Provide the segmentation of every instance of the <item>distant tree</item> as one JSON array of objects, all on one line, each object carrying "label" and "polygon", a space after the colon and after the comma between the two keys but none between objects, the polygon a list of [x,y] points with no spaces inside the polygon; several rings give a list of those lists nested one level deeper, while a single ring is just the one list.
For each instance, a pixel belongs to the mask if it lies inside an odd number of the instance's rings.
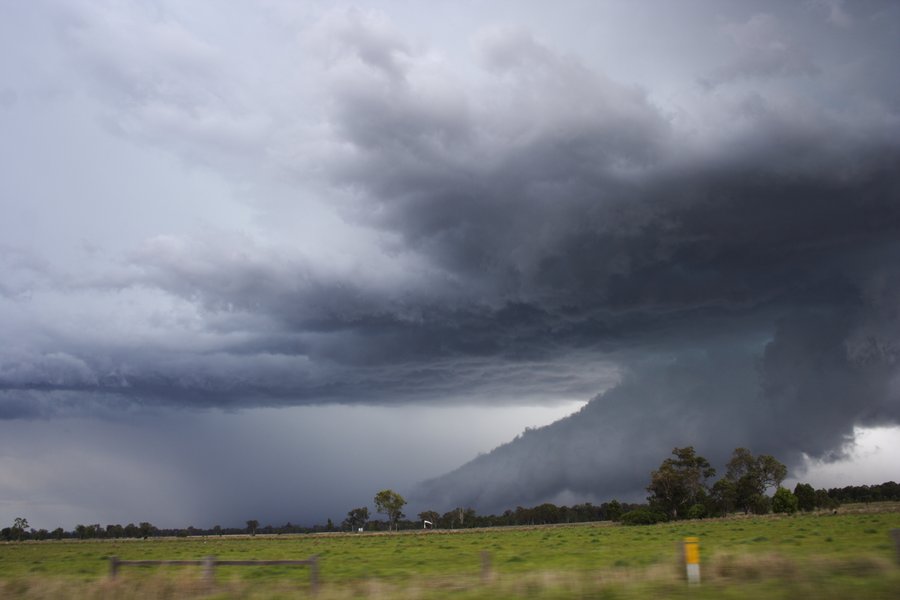
[{"label": "distant tree", "polygon": [[27,530],[29,526],[27,519],[22,517],[15,517],[13,526],[9,529],[11,529],[11,533],[12,539],[19,541],[23,539],[26,535]]},{"label": "distant tree", "polygon": [[761,507],[765,504],[762,500],[768,488],[779,486],[786,476],[787,472],[786,466],[770,455],[761,455],[755,458],[748,449],[740,447],[734,450],[732,457],[726,466],[726,479],[733,485],[734,504],[746,513],[754,512],[759,513]]},{"label": "distant tree", "polygon": [[814,489],[810,484],[804,483],[797,483],[793,491],[798,501],[798,509],[805,512],[810,512],[816,509],[816,493]]},{"label": "distant tree", "polygon": [[760,494],[752,497],[749,507],[749,512],[758,515],[768,514],[771,510],[771,501],[768,496]]},{"label": "distant tree", "polygon": [[757,474],[760,484],[766,489],[773,487],[777,489],[787,476],[787,467],[771,455],[760,455],[757,459]]},{"label": "distant tree", "polygon": [[222,534],[222,529],[221,525],[216,524],[213,528],[212,531],[214,535],[221,536]]},{"label": "distant tree", "polygon": [[457,522],[456,513],[455,509],[447,512],[440,516],[437,522],[438,527],[445,529],[454,529]]},{"label": "distant tree", "polygon": [[824,489],[819,489],[815,491],[816,497],[816,508],[830,510],[836,509],[840,504],[840,501],[834,498]]},{"label": "distant tree", "polygon": [[[473,508],[467,508],[457,507],[454,511],[456,520],[461,528],[468,526],[472,528],[475,524],[476,512]],[[555,505],[552,509],[556,509]]]},{"label": "distant tree", "polygon": [[560,509],[555,504],[549,503],[544,503],[533,508],[535,519],[536,522],[540,524],[554,524],[559,522],[560,518]]},{"label": "distant tree", "polygon": [[623,513],[623,509],[621,503],[617,499],[613,499],[608,503],[606,505],[606,515],[608,520],[613,521],[619,521]]},{"label": "distant tree", "polygon": [[52,531],[51,534],[53,538],[57,540],[61,540],[65,536],[65,532],[63,528],[62,527],[58,527]]},{"label": "distant tree", "polygon": [[256,520],[246,520],[246,526],[247,531],[251,536],[255,536],[257,530],[259,526],[259,522]]},{"label": "distant tree", "polygon": [[470,508],[457,507],[446,513],[440,517],[437,522],[440,527],[453,529],[473,526],[476,518],[476,512]]},{"label": "distant tree", "polygon": [[110,524],[106,526],[106,536],[109,538],[119,538],[124,537],[125,533],[124,527],[118,524]]},{"label": "distant tree", "polygon": [[534,513],[533,509],[517,506],[513,516],[513,520],[516,525],[534,524]]},{"label": "distant tree", "polygon": [[402,508],[406,503],[405,499],[399,494],[388,488],[377,493],[374,498],[374,504],[378,513],[385,514],[388,518],[389,524],[389,528],[395,528],[399,519],[403,517]]},{"label": "distant tree", "polygon": [[418,516],[421,521],[429,521],[434,527],[438,522],[441,515],[435,511],[430,510],[418,513]]},{"label": "distant tree", "polygon": [[152,535],[154,535],[159,530],[149,522],[141,522],[138,526],[139,535],[144,539],[146,539]]},{"label": "distant tree", "polygon": [[692,446],[682,448],[674,448],[672,453],[676,458],[668,458],[663,461],[659,468],[651,473],[651,481],[647,489],[651,494],[648,499],[652,509],[665,513],[669,518],[676,519],[686,517],[688,509],[693,505],[706,502],[708,495],[706,480],[715,475],[715,470],[705,458],[697,454]]},{"label": "distant tree", "polygon": [[352,531],[356,531],[360,528],[364,527],[369,519],[369,512],[368,507],[361,507],[353,509],[347,513],[347,517],[342,524],[342,528]]},{"label": "distant tree", "polygon": [[735,509],[737,493],[735,483],[726,477],[716,481],[711,490],[711,505],[714,512],[721,515],[726,515]]},{"label": "distant tree", "polygon": [[779,486],[776,491],[772,499],[772,508],[774,513],[783,513],[792,514],[798,511],[798,499],[791,491],[786,488]]}]

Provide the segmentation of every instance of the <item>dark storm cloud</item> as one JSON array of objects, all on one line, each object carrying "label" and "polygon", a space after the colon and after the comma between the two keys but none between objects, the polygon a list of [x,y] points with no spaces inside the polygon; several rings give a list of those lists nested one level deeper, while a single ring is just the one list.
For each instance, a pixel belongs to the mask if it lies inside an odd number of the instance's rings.
[{"label": "dark storm cloud", "polygon": [[[900,108],[891,60],[900,50],[890,27],[897,13],[874,2],[865,11],[825,1],[802,13],[786,8],[720,20],[722,58],[690,75],[687,93],[672,100],[646,86],[614,81],[591,63],[520,27],[495,27],[477,36],[475,75],[464,78],[427,48],[366,11],[337,11],[320,20],[303,39],[320,96],[299,94],[310,83],[290,81],[259,98],[248,92],[258,80],[230,74],[231,57],[184,24],[140,16],[111,22],[90,12],[66,19],[64,40],[118,135],[164,147],[191,164],[214,168],[235,179],[260,177],[297,182],[296,205],[284,210],[261,199],[253,207],[280,226],[306,225],[306,205],[341,214],[342,223],[308,227],[295,246],[235,235],[157,235],[88,277],[56,276],[38,260],[5,255],[0,294],[10,341],[0,352],[0,417],[34,417],[150,405],[227,408],[325,403],[512,402],[591,396],[624,378],[571,419],[532,433],[423,488],[422,499],[444,505],[471,503],[482,509],[571,493],[634,492],[639,474],[674,446],[692,443],[715,460],[740,443],[796,461],[801,455],[828,456],[858,424],[897,423],[897,293],[900,222]],[[824,27],[837,30],[834,54],[814,40]],[[79,306],[97,306],[85,317]]]},{"label": "dark storm cloud", "polygon": [[[464,394],[491,386],[492,377],[546,394],[557,391],[540,370],[523,375],[517,361],[562,362],[559,357],[580,353],[577,368],[630,351],[652,337],[670,345],[688,330],[698,340],[730,321],[805,307],[843,307],[857,295],[876,269],[889,269],[897,254],[898,145],[895,118],[883,109],[830,111],[752,95],[722,109],[721,129],[693,135],[651,102],[645,89],[613,82],[574,57],[556,52],[526,31],[514,28],[491,29],[479,38],[478,53],[488,80],[476,95],[450,90],[430,74],[427,58],[397,32],[354,11],[323,22],[321,35],[331,43],[327,74],[333,96],[329,123],[346,152],[319,158],[322,174],[333,186],[353,191],[343,213],[357,222],[398,236],[389,252],[419,257],[428,267],[389,286],[378,283],[378,274],[335,273],[314,261],[233,238],[188,241],[163,237],[145,244],[118,279],[85,284],[118,288],[153,287],[198,306],[203,328],[220,336],[212,347],[176,351],[137,347],[113,351],[64,345],[59,352],[33,351],[7,363],[2,383],[6,389],[100,390],[191,405],[431,398],[451,390]],[[163,102],[180,78],[164,74],[200,51],[205,69],[215,53],[177,27],[141,28],[155,45],[174,35],[178,51],[159,67],[167,84],[145,99],[129,84],[123,87],[141,107]],[[761,15],[730,29],[742,55],[754,55],[757,46],[774,47],[775,17]],[[572,384],[570,391],[589,389],[590,379]]]},{"label": "dark storm cloud", "polygon": [[854,311],[807,310],[786,316],[778,322],[774,339],[765,346],[761,357],[750,349],[720,344],[711,350],[685,351],[666,362],[655,360],[636,365],[615,388],[593,399],[578,413],[545,427],[525,432],[522,436],[437,479],[427,481],[416,488],[412,497],[418,506],[432,506],[442,510],[461,505],[497,512],[516,506],[570,498],[604,501],[613,498],[642,501],[648,475],[674,447],[691,445],[721,468],[735,447],[744,446],[761,453],[772,453],[794,468],[802,464],[804,455],[838,459],[844,445],[853,439],[853,426],[892,423],[900,421],[900,390],[897,363],[900,356],[896,343],[870,338],[848,343]]}]

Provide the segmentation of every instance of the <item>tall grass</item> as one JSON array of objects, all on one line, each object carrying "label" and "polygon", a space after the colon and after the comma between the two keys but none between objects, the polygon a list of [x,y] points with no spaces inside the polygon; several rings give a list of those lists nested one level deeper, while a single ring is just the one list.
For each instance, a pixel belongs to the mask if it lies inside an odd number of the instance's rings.
[{"label": "tall grass", "polygon": [[[638,569],[607,569],[581,572],[546,570],[515,575],[498,574],[486,582],[477,576],[412,577],[402,581],[374,578],[327,583],[316,597],[322,600],[349,600],[355,598],[388,599],[497,598],[597,598],[620,599],[657,598],[734,599],[767,598],[814,598],[824,600],[844,600],[849,598],[888,599],[900,597],[900,570],[887,561],[868,559],[795,562],[777,554],[750,556],[729,556],[715,559],[704,568],[703,581],[700,586],[688,586],[670,564]],[[73,600],[158,600],[179,598],[196,599],[265,599],[307,597],[308,589],[283,580],[226,580],[207,585],[198,577],[183,573],[174,576],[158,573],[148,577],[125,577],[72,582],[56,578],[22,577],[0,583],[0,597],[28,600],[69,598]]]},{"label": "tall grass", "polygon": [[[292,598],[309,593],[309,571],[301,567],[219,567],[214,584],[205,584],[199,567],[127,567],[113,581],[108,578],[109,555],[125,559],[196,559],[208,555],[236,559],[286,559],[319,555],[321,570],[320,598],[598,598],[862,598],[900,598],[900,570],[888,532],[900,526],[898,506],[884,505],[879,513],[871,507],[852,507],[837,514],[754,517],[679,522],[646,527],[588,524],[565,526],[361,535],[355,534],[134,540],[56,541],[0,544],[0,598],[58,598],[89,599],[146,598]],[[703,585],[690,589],[684,581],[676,550],[677,543],[685,536],[700,537]],[[481,570],[480,551],[490,552],[492,568],[485,579]]]}]

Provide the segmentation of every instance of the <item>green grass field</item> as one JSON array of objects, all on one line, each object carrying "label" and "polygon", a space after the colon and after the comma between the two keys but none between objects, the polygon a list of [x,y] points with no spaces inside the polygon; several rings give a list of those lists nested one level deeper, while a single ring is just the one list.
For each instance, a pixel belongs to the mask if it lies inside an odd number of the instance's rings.
[{"label": "green grass field", "polygon": [[[135,540],[55,541],[0,544],[0,598],[181,598],[288,598],[309,593],[309,572],[306,567],[219,567],[212,587],[203,583],[200,567],[125,567],[114,582],[108,576],[110,555],[124,559],[198,559],[211,554],[222,559],[303,559],[316,554],[320,559],[321,598],[379,597],[384,598],[501,598],[505,597],[676,598],[900,598],[900,568],[889,531],[900,527],[900,505],[887,504],[858,511],[846,506],[840,513],[689,521],[645,527],[627,527],[605,523],[478,530],[413,532],[390,534],[344,534]],[[686,535],[701,539],[703,584],[690,588],[682,579],[675,545]],[[491,567],[487,581],[482,579],[481,551],[490,553]]]}]

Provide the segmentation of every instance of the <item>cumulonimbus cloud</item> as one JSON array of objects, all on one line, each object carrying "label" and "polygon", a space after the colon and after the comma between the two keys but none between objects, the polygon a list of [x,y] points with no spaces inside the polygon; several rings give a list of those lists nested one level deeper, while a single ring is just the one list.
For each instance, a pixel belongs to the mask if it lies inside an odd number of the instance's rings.
[{"label": "cumulonimbus cloud", "polygon": [[[880,55],[897,42],[880,40],[873,61],[857,72],[814,48],[782,43],[793,22],[752,16],[728,28],[732,60],[715,71],[715,85],[668,104],[650,87],[615,81],[583,57],[565,53],[522,27],[492,27],[475,37],[475,61],[462,70],[376,15],[357,10],[332,12],[301,34],[276,38],[302,56],[257,77],[286,83],[263,90],[233,51],[184,24],[129,17],[111,29],[106,7],[69,16],[61,39],[85,85],[117,133],[264,190],[276,187],[292,202],[254,198],[252,208],[281,229],[326,211],[332,218],[314,240],[209,231],[206,235],[161,232],[84,278],[57,277],[36,258],[4,269],[11,277],[0,284],[0,322],[10,341],[0,353],[0,415],[8,418],[131,404],[202,407],[230,407],[338,402],[510,402],[598,396],[578,415],[480,458],[457,476],[481,482],[513,475],[534,499],[595,487],[601,476],[614,491],[634,486],[611,455],[636,451],[641,431],[654,440],[637,454],[656,461],[662,448],[705,439],[716,457],[735,440],[792,457],[833,452],[856,423],[897,422],[896,289],[900,225],[900,135],[895,88],[864,74],[884,66]],[[429,483],[424,496],[497,508],[510,498],[487,484],[464,491],[453,476]],[[756,416],[776,414],[784,429],[763,426]]]}]

